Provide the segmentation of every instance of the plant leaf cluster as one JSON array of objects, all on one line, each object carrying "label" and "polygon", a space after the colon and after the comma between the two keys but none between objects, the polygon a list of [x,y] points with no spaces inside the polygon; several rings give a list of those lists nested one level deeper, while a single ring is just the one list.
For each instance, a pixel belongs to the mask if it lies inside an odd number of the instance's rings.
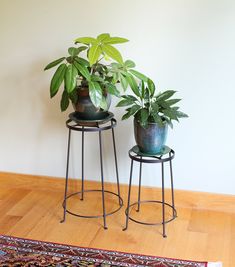
[{"label": "plant leaf cluster", "polygon": [[188,115],[180,111],[178,106],[176,105],[181,99],[176,98],[172,98],[177,91],[169,90],[156,94],[156,88],[154,82],[150,79],[142,79],[139,85],[135,84],[132,89],[135,95],[122,95],[121,100],[117,105],[117,107],[127,107],[125,113],[122,118],[123,120],[133,116],[139,121],[142,127],[146,128],[149,122],[152,123],[157,123],[162,128],[166,122],[172,129],[173,127],[172,121],[179,121],[180,118],[184,118],[188,117]]},{"label": "plant leaf cluster", "polygon": [[106,110],[107,104],[104,95],[105,91],[118,97],[120,96],[120,91],[116,84],[120,83],[124,91],[130,86],[134,92],[137,86],[136,77],[147,81],[147,77],[134,69],[135,63],[130,60],[124,62],[121,54],[114,45],[128,42],[127,39],[120,37],[112,37],[107,33],[99,34],[96,38],[90,37],[82,37],[75,39],[75,47],[70,47],[68,50],[68,57],[62,57],[48,64],[43,70],[47,70],[57,66],[57,68],[51,80],[50,89],[50,94],[51,98],[55,96],[64,83],[64,87],[61,102],[61,110],[63,111],[67,109],[71,100],[72,103],[76,103],[77,99],[77,86],[88,87],[91,100],[95,106]]}]

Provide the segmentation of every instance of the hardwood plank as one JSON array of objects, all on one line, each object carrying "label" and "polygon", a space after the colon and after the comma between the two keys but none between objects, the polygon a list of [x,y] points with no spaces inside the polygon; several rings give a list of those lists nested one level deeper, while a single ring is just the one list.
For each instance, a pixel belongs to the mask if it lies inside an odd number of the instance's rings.
[{"label": "hardwood plank", "polygon": [[[117,213],[107,217],[108,230],[103,230],[103,218],[93,219],[85,219],[72,216],[68,214],[65,223],[60,223],[63,214],[62,203],[64,188],[64,179],[59,179],[48,177],[0,173],[0,207],[1,211],[0,226],[0,233],[28,238],[89,247],[93,247],[144,254],[186,259],[216,261],[223,261],[223,267],[233,267],[235,260],[235,196],[175,190],[175,200],[178,216],[175,220],[166,226],[167,238],[162,238],[162,226],[145,226],[130,221],[128,231],[121,231],[125,224],[125,207]],[[101,200],[101,195],[97,193],[92,194],[87,193],[83,202],[76,197],[69,199],[68,208],[84,213],[98,213],[102,211]],[[161,218],[156,214],[162,210],[154,204],[147,206],[142,205],[140,214],[133,209],[132,215],[144,220],[157,220]],[[161,190],[158,188],[142,187],[142,199],[161,199]],[[110,196],[106,195],[106,204],[107,210],[112,210],[117,204],[116,200]],[[69,187],[70,193],[80,190],[81,181],[71,180]],[[85,185],[86,189],[100,188],[100,183],[86,181]],[[127,185],[121,185],[121,191],[126,207],[127,193],[128,189]],[[116,184],[105,183],[105,190],[116,191]],[[133,186],[132,191],[131,201],[137,201],[137,187]],[[166,191],[166,199],[170,204],[170,190]]]},{"label": "hardwood plank", "polygon": [[4,215],[6,216],[3,216],[0,220],[0,229],[1,233],[6,233],[13,227],[15,227],[13,226],[23,218],[20,216]]},{"label": "hardwood plank", "polygon": [[[37,203],[34,205],[32,209],[29,209],[27,213],[25,213],[21,220],[8,231],[7,232],[8,235],[12,235],[15,236],[15,235],[27,237],[28,233],[33,229],[38,222],[40,218],[44,217],[48,211],[52,212],[53,211],[55,206],[59,204],[61,200],[61,196],[57,196],[59,194],[50,192],[49,194],[45,195],[45,193],[37,194],[39,195]],[[31,207],[30,203],[29,201],[29,204]],[[40,229],[43,230],[43,228]]]},{"label": "hardwood plank", "polygon": [[7,213],[10,209],[16,205],[17,205],[18,201],[22,200],[30,191],[31,190],[25,189],[17,189],[13,188],[12,190],[8,191],[7,195],[5,197],[0,203],[0,210],[2,215]]},{"label": "hardwood plank", "polygon": [[[217,194],[202,192],[198,192],[183,190],[175,189],[175,198],[178,207],[185,207],[201,209],[235,213],[235,195]],[[3,172],[0,172],[0,181],[2,189],[16,188],[35,190],[39,189],[49,191],[60,191],[63,195],[64,185],[64,178],[53,177],[32,175],[19,174]],[[149,187],[142,187],[142,193],[149,198],[153,197],[160,196],[161,192],[161,188]],[[69,190],[73,191],[75,189],[79,190],[81,184],[79,179],[69,179]],[[87,181],[86,184],[88,188],[100,187],[100,182],[92,181]],[[112,189],[116,190],[116,186],[111,183],[105,183],[106,187]],[[127,192],[127,184],[121,185],[121,189],[125,195]],[[132,195],[136,195],[137,190],[137,186],[133,186],[132,191]],[[166,188],[166,197],[169,201],[170,197],[170,190]],[[0,194],[0,201],[1,199],[1,192]]]}]

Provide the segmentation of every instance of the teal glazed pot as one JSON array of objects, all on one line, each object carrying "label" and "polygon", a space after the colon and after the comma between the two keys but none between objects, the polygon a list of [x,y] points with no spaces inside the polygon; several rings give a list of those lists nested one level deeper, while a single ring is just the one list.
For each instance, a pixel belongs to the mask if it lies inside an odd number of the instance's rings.
[{"label": "teal glazed pot", "polygon": [[108,107],[107,110],[105,110],[96,107],[92,102],[89,95],[89,91],[88,87],[78,87],[77,93],[78,91],[78,98],[77,103],[73,104],[74,108],[77,113],[79,118],[83,120],[101,120],[107,117],[107,111],[109,109],[111,102],[111,98],[110,94],[107,93],[103,96],[106,98],[107,106]]},{"label": "teal glazed pot", "polygon": [[154,155],[160,153],[164,146],[166,142],[168,127],[167,123],[164,123],[164,126],[160,127],[157,123],[148,123],[148,126],[145,128],[142,127],[137,119],[135,117],[134,122],[134,130],[135,140],[141,152],[145,154]]}]

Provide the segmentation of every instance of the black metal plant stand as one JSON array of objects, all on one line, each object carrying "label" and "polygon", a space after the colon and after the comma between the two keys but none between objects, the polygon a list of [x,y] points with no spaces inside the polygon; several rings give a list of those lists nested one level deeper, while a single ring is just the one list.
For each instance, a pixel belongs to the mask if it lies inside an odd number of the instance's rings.
[{"label": "black metal plant stand", "polygon": [[[65,188],[63,205],[64,211],[62,223],[66,220],[66,213],[79,217],[84,218],[103,218],[104,229],[107,229],[106,217],[117,212],[123,205],[123,200],[120,195],[119,176],[118,171],[118,167],[116,151],[115,137],[114,132],[114,128],[117,124],[116,120],[113,117],[113,113],[109,112],[108,111],[107,116],[104,120],[87,121],[79,118],[75,112],[69,115],[70,119],[66,120],[66,125],[69,130],[68,137],[67,159],[66,172]],[[84,138],[85,132],[99,132],[99,140],[100,160],[101,182],[101,190],[96,189],[92,190],[84,190]],[[82,180],[81,191],[73,193],[74,194],[67,195],[68,187],[69,162],[70,156],[70,151],[71,131],[78,131],[82,133],[82,171]],[[117,184],[117,193],[112,192],[104,189],[104,177],[103,164],[102,141],[102,131],[109,130],[111,129],[112,133],[113,148],[114,152],[115,165]],[[84,192],[102,192],[102,205],[103,213],[100,215],[86,215],[78,214],[67,209],[66,205],[67,203],[67,199],[75,195],[80,195],[80,200],[84,200]],[[105,201],[105,193],[110,194],[116,196],[119,202],[119,207],[116,209],[106,214]]]},{"label": "black metal plant stand", "polygon": [[[161,153],[157,155],[150,155],[140,152],[138,146],[134,146],[133,148],[129,150],[129,156],[131,160],[130,177],[129,183],[128,200],[127,207],[125,211],[126,217],[126,227],[122,230],[127,230],[128,224],[129,219],[137,223],[147,225],[163,225],[163,237],[167,237],[166,235],[165,224],[173,220],[177,217],[177,212],[175,208],[174,199],[173,175],[172,166],[172,160],[175,156],[175,152],[169,147],[165,146]],[[162,189],[162,197],[161,201],[153,200],[143,200],[142,202],[140,198],[141,194],[141,190],[142,168],[142,163],[161,163]],[[137,205],[137,212],[140,212],[140,203],[156,203],[162,205],[162,222],[154,223],[149,223],[140,221],[131,217],[130,214],[130,208]],[[140,163],[139,176],[138,199],[138,201],[131,204],[130,203],[131,187],[132,181],[133,165],[133,161],[136,161]],[[170,165],[171,188],[171,192],[172,204],[165,202],[164,171],[164,163],[169,161]],[[166,221],[165,214],[165,206],[171,207],[172,211],[172,216]]]}]

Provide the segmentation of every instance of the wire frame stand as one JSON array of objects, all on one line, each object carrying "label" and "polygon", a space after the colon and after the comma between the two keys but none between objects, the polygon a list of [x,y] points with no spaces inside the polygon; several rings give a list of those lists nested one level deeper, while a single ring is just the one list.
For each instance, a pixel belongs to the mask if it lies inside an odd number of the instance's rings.
[{"label": "wire frame stand", "polygon": [[[174,199],[173,173],[172,168],[172,160],[175,156],[175,152],[170,148],[166,146],[163,148],[162,152],[156,155],[150,155],[140,152],[138,146],[134,146],[129,151],[129,156],[131,160],[130,177],[129,181],[128,200],[127,207],[125,211],[126,217],[126,225],[124,231],[128,229],[128,225],[129,219],[137,223],[145,225],[162,225],[163,229],[163,238],[167,237],[166,232],[165,225],[177,217],[177,212],[175,208]],[[157,163],[161,164],[162,192],[162,199],[158,201],[156,200],[141,200],[141,191],[142,169],[142,163]],[[141,203],[156,203],[162,206],[162,222],[152,223],[145,222],[135,219],[130,216],[130,208],[137,205],[136,211],[139,212]],[[138,200],[138,201],[131,204],[130,202],[131,192],[132,179],[133,167],[133,162],[135,161],[140,163],[139,172]],[[165,201],[165,188],[164,181],[165,183],[164,170],[164,163],[169,162],[170,167],[171,189],[171,205]],[[172,209],[172,216],[167,220],[165,214],[165,209],[166,205]]]},{"label": "wire frame stand", "polygon": [[[119,211],[123,205],[123,200],[120,195],[119,177],[118,168],[115,139],[114,131],[114,127],[116,127],[117,123],[113,117],[113,113],[107,111],[107,117],[102,120],[91,120],[87,121],[79,118],[75,112],[69,115],[70,119],[66,120],[66,125],[69,130],[68,135],[67,159],[66,170],[65,188],[64,195],[64,200],[62,205],[64,210],[63,217],[61,223],[65,222],[66,218],[66,213],[79,217],[84,218],[103,218],[103,225],[104,229],[107,229],[106,217]],[[84,141],[86,132],[98,132],[99,138],[100,165],[101,181],[101,189],[87,190],[84,189]],[[81,149],[82,155],[82,165],[81,169],[82,175],[82,180],[81,191],[73,193],[68,196],[68,182],[70,153],[71,131],[77,131],[81,132],[82,136],[82,145]],[[112,130],[112,138],[114,155],[115,165],[117,184],[117,193],[110,191],[105,190],[104,185],[103,155],[102,144],[102,132],[106,130]],[[67,200],[72,197],[76,195],[80,195],[80,200],[84,200],[84,194],[88,192],[101,192],[102,196],[102,208],[103,212],[99,215],[86,215],[78,214],[72,211],[67,209]],[[105,205],[105,194],[110,194],[116,196],[118,200],[119,204],[118,208],[114,210],[107,213]]]}]

